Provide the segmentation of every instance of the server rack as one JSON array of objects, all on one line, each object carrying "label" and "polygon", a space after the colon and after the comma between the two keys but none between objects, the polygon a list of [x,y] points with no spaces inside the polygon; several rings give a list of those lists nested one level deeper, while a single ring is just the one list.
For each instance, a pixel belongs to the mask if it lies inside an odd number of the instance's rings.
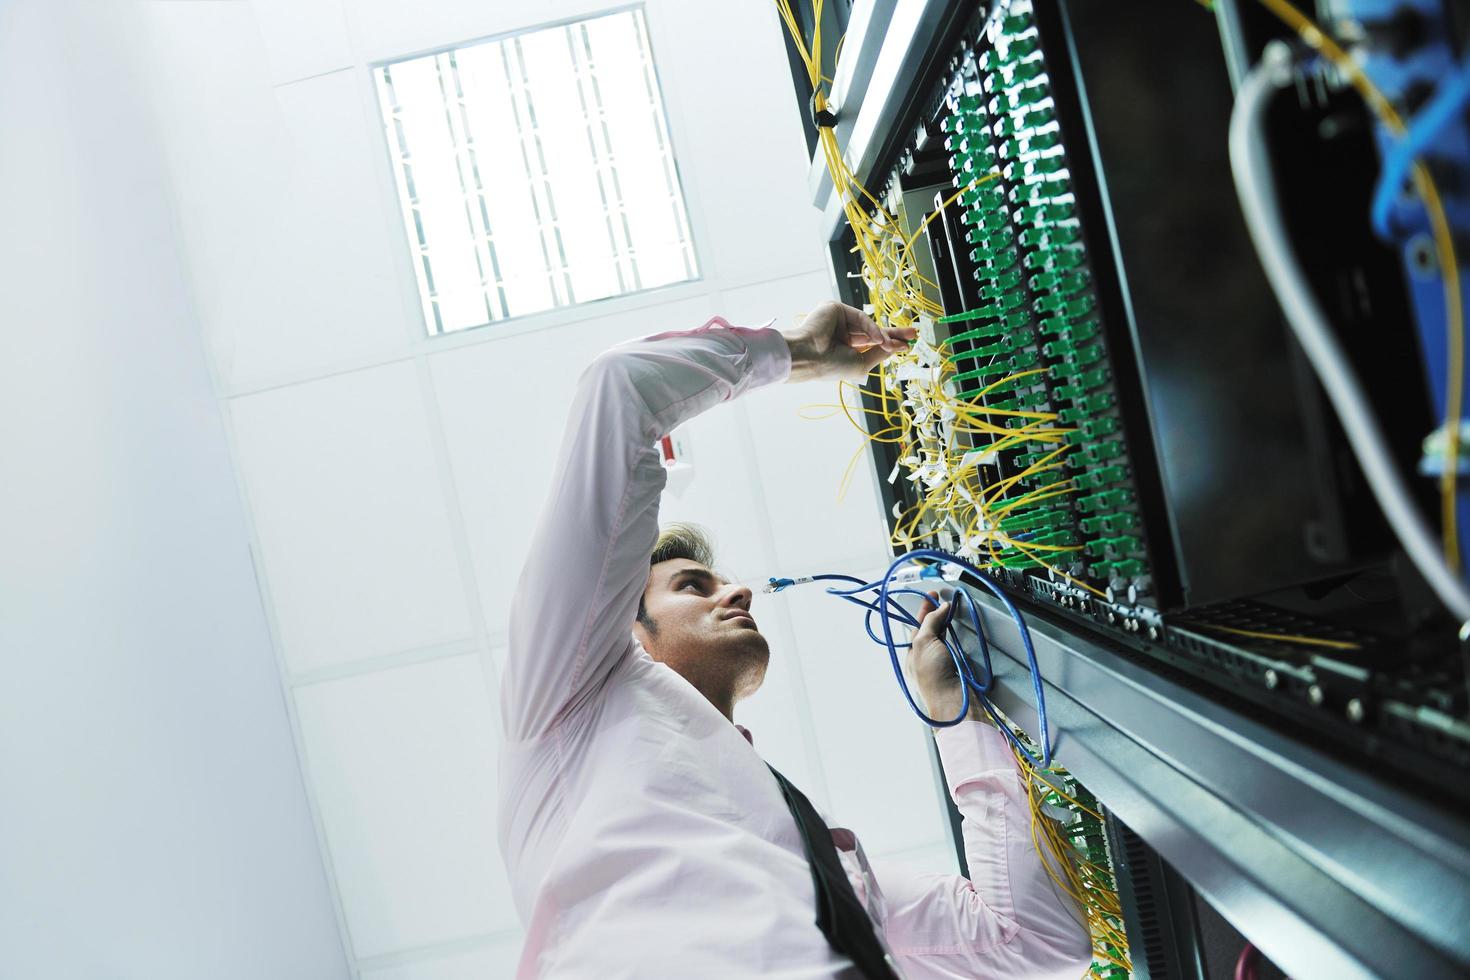
[{"label": "server rack", "polygon": [[[1470,706],[1452,622],[1397,552],[1324,398],[1282,320],[1233,197],[1225,143],[1235,87],[1268,43],[1291,34],[1253,2],[1104,4],[1051,0],[977,3],[878,1],[827,6],[828,30],[846,35],[832,78],[833,129],[856,178],[885,199],[933,211],[955,174],[966,122],[953,122],[987,66],[1006,59],[1005,20],[1048,74],[1049,113],[1065,146],[1066,175],[1108,373],[1103,411],[1121,433],[1119,454],[1088,465],[1115,464],[1127,535],[1087,512],[1069,513],[1077,543],[1101,560],[1070,567],[1099,587],[1088,592],[1026,566],[996,572],[1030,620],[1058,758],[1108,810],[1108,845],[1134,950],[1133,976],[1209,976],[1195,913],[1197,894],[1291,976],[1458,976],[1470,973]],[[1296,102],[1273,111],[1272,146],[1293,232],[1314,242],[1303,259],[1356,361],[1374,369],[1373,409],[1393,436],[1405,473],[1420,465],[1418,442],[1444,405],[1432,277],[1425,277],[1422,239],[1386,246],[1360,220],[1384,144],[1362,106],[1328,67],[1303,58]],[[1437,58],[1460,58],[1467,19],[1458,4],[1322,3],[1319,9],[1397,49],[1388,82],[1411,106]],[[1035,732],[1036,702],[1014,622],[992,597],[972,588],[994,654],[998,706],[1023,729]],[[960,206],[948,206],[929,227],[926,265],[949,313],[983,306],[963,254],[975,239]],[[828,235],[834,280],[844,300],[864,305],[840,199],[818,152],[808,181]],[[874,443],[874,469],[890,515],[905,502],[892,447]],[[1463,207],[1470,169],[1451,141],[1438,170]],[[1012,228],[1023,230],[1024,178],[1006,178]],[[793,58],[798,103],[815,149],[812,97]],[[1309,653],[1268,637],[1292,632],[1329,641]],[[1036,404],[1070,405],[1049,379]],[[1034,315],[1020,340],[1046,351]],[[1420,343],[1384,343],[1418,328]],[[1452,216],[1470,227],[1470,206]]]}]

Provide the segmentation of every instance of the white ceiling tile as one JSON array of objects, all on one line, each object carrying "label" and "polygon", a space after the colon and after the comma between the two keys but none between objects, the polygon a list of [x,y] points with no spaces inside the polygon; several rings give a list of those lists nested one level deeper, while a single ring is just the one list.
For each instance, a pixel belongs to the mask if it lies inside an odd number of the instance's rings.
[{"label": "white ceiling tile", "polygon": [[416,368],[410,361],[237,398],[230,403],[238,456],[263,556],[267,585],[289,668],[296,672],[465,639],[473,633]]},{"label": "white ceiling tile", "polygon": [[[311,685],[295,691],[311,784],[320,810],[355,955],[363,957],[490,932],[515,929],[518,924],[496,840],[496,770],[499,724],[477,655],[465,655]],[[414,976],[461,976],[429,972]]]},{"label": "white ceiling tile", "polygon": [[518,936],[488,941],[472,950],[448,953],[426,952],[409,961],[391,966],[364,969],[360,972],[362,980],[489,980],[512,977],[515,973],[523,940]]},{"label": "white ceiling tile", "polygon": [[341,0],[252,0],[251,4],[256,16],[269,60],[272,79],[278,84],[321,74],[350,66],[354,59]]},{"label": "white ceiling tile", "polygon": [[230,391],[266,385],[313,371],[406,350],[424,328],[413,293],[413,279],[399,219],[369,78],[365,72],[344,71],[274,87],[248,4],[151,4],[149,65],[175,197],[180,235],[197,311],[219,376]]}]

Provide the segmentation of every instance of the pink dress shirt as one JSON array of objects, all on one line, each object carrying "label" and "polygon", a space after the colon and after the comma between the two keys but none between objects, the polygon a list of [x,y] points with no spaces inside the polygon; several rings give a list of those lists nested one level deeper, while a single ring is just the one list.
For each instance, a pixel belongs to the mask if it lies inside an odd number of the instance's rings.
[{"label": "pink dress shirt", "polygon": [[[580,379],[550,493],[513,601],[502,711],[506,737],[500,768],[499,842],[527,934],[517,978],[846,978],[858,976],[850,960],[834,952],[815,924],[815,892],[800,836],[775,781],[748,738],[679,674],[652,659],[630,635],[658,529],[658,503],[666,477],[654,443],[680,423],[753,387],[785,380],[791,353],[779,331],[731,327],[718,317],[697,330],[661,334],[613,348],[597,358]],[[1088,939],[1076,911],[1054,892],[1031,842],[1026,793],[1001,735],[991,727],[971,721],[936,736],[950,790],[961,812],[970,877],[870,869],[852,833],[833,830],[843,861],[902,977],[1052,977],[1077,980],[1089,963]]]}]

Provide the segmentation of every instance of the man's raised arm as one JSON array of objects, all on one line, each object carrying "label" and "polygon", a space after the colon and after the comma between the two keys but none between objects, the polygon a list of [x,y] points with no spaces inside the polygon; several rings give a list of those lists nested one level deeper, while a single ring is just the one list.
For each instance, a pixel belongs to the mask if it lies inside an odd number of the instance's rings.
[{"label": "man's raised arm", "polygon": [[502,683],[502,718],[509,739],[522,740],[542,735],[596,690],[631,644],[631,633],[658,529],[658,502],[666,477],[655,448],[656,441],[683,421],[749,388],[781,380],[861,375],[902,344],[898,332],[884,333],[856,310],[832,303],[817,308],[799,327],[784,336],[776,330],[732,327],[719,317],[695,330],[659,334],[615,347],[599,356],[579,379],[553,479],[512,604],[507,674]]}]

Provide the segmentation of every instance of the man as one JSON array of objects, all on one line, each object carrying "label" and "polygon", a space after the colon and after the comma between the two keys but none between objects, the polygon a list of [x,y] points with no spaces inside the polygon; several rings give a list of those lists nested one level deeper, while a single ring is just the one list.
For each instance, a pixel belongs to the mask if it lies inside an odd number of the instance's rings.
[{"label": "man", "polygon": [[[659,538],[657,515],[665,474],[653,445],[662,435],[716,403],[781,379],[860,378],[913,337],[911,332],[883,329],[852,307],[829,302],[789,332],[734,327],[717,318],[697,330],[659,334],[601,354],[580,379],[550,495],[514,599],[502,707],[507,739],[501,762],[500,843],[527,936],[517,977],[674,978],[1053,977],[1077,980],[1091,956],[1079,913],[1055,893],[1031,842],[1025,790],[1000,732],[976,719],[937,733],[950,790],[962,811],[970,879],[950,875],[872,874],[850,832],[828,831],[797,788],[777,778],[733,720],[734,705],[759,687],[770,653],[750,610],[751,592],[714,574],[706,546],[684,529]],[[927,607],[909,661],[932,717],[955,717],[960,705],[959,682],[934,631],[945,610]]]}]

